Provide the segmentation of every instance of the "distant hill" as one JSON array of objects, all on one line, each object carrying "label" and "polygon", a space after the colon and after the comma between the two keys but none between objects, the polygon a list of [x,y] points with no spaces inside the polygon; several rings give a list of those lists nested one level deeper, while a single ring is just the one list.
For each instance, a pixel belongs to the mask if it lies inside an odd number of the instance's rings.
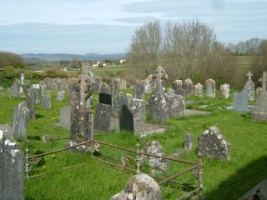
[{"label": "distant hill", "polygon": [[20,54],[25,60],[32,61],[51,61],[70,60],[74,59],[85,60],[90,60],[101,61],[107,59],[115,59],[113,60],[120,59],[124,59],[126,55],[125,53],[107,54],[100,54],[90,53],[82,55],[76,54],[65,54],[61,53],[53,54],[45,54],[39,53],[41,54],[28,53],[24,53],[26,54]]}]

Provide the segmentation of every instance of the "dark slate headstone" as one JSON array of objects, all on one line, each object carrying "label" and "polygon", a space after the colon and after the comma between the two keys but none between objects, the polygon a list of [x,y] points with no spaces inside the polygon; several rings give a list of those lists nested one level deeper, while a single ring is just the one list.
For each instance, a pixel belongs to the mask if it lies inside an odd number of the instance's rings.
[{"label": "dark slate headstone", "polygon": [[100,93],[99,96],[99,103],[103,104],[112,105],[112,95],[105,93]]},{"label": "dark slate headstone", "polygon": [[0,186],[0,199],[3,200],[24,200],[24,155],[22,151],[18,149],[18,145],[14,142],[12,142],[4,137],[2,132],[0,130]]},{"label": "dark slate headstone", "polygon": [[27,137],[27,133],[29,117],[29,110],[25,102],[23,102],[19,104],[18,105],[15,109],[13,115],[13,121],[12,130],[15,137],[21,137],[26,139]]},{"label": "dark slate headstone", "polygon": [[133,115],[129,109],[127,105],[123,105],[120,113],[119,120],[119,124],[121,132],[123,130],[130,132],[134,132],[134,122]]},{"label": "dark slate headstone", "polygon": [[97,103],[95,110],[94,125],[94,129],[102,131],[108,131],[110,127],[111,121],[112,108],[111,105],[103,104],[99,103],[98,105]]}]

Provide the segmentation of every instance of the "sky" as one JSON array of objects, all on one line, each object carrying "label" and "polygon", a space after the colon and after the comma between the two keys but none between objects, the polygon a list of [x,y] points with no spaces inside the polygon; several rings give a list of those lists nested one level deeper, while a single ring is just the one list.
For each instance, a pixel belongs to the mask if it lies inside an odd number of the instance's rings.
[{"label": "sky", "polygon": [[244,41],[253,38],[267,39],[267,0],[160,0],[0,0],[0,51],[6,51],[20,54],[23,53],[70,53],[75,54],[98,53],[102,54],[111,53],[126,53],[128,49],[135,31],[146,23],[158,20],[163,24],[167,22],[181,23],[186,20],[198,20],[213,29],[217,37],[217,40],[225,44],[232,43],[236,44],[240,41]]}]

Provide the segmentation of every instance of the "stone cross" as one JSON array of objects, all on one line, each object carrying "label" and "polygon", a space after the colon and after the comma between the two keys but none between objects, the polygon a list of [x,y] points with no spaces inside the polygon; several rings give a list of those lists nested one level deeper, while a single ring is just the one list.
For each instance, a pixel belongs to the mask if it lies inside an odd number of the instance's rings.
[{"label": "stone cross", "polygon": [[249,72],[248,73],[246,76],[248,76],[248,80],[251,80],[251,78],[253,75],[253,73]]},{"label": "stone cross", "polygon": [[20,79],[20,84],[23,85],[24,85],[24,74],[22,72]]},{"label": "stone cross", "polygon": [[262,78],[260,80],[262,83],[262,91],[265,92],[266,92],[266,88],[267,78],[267,72],[265,71],[264,70]]},{"label": "stone cross", "polygon": [[161,78],[162,74],[161,73],[162,67],[160,66],[158,66],[157,74],[156,81],[156,88],[158,93],[161,93],[162,91],[162,82]]},{"label": "stone cross", "polygon": [[85,106],[86,106],[87,99],[91,96],[90,92],[90,88],[92,84],[89,76],[89,66],[85,65],[83,65],[82,68],[82,72],[80,78],[80,105]]}]

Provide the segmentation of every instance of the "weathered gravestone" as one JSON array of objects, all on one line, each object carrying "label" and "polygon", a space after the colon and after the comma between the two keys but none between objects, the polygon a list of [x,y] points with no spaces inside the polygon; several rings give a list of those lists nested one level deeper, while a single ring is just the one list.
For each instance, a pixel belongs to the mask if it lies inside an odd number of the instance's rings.
[{"label": "weathered gravestone", "polygon": [[182,89],[183,87],[183,81],[181,80],[176,80],[172,82],[172,90],[173,88],[176,93],[177,94],[178,94],[177,91],[178,89]]},{"label": "weathered gravestone", "polygon": [[56,100],[59,101],[64,101],[65,100],[65,96],[66,92],[64,90],[62,91],[58,91],[57,94]]},{"label": "weathered gravestone", "polygon": [[206,96],[211,98],[215,98],[216,94],[216,84],[214,80],[212,79],[208,79],[205,81],[206,91]]},{"label": "weathered gravestone", "polygon": [[39,104],[41,101],[42,92],[41,87],[39,84],[32,84],[32,89],[34,94],[35,104]]},{"label": "weathered gravestone", "polygon": [[195,95],[199,97],[202,97],[203,95],[203,85],[199,83],[198,82],[195,86]]},{"label": "weathered gravestone", "polygon": [[253,188],[237,200],[266,200],[267,198],[267,180],[264,180],[258,184]]},{"label": "weathered gravestone", "polygon": [[67,128],[70,128],[71,118],[71,106],[67,106],[63,107],[60,111],[60,125],[61,125]]},{"label": "weathered gravestone", "polygon": [[34,119],[35,117],[35,98],[34,89],[32,88],[28,85],[23,85],[23,90],[26,97],[26,103],[27,107],[29,110],[29,119]]},{"label": "weathered gravestone", "polygon": [[167,102],[168,116],[171,117],[178,117],[178,118],[184,115],[185,105],[184,99],[183,96],[175,94],[169,94],[171,95],[167,95]]},{"label": "weathered gravestone", "polygon": [[134,132],[134,122],[133,115],[129,109],[127,105],[123,105],[121,109],[121,111],[119,117],[119,125],[121,132],[122,130],[130,132]]},{"label": "weathered gravestone", "polygon": [[135,86],[135,93],[134,97],[137,99],[144,99],[145,89],[145,81],[139,81]]},{"label": "weathered gravestone", "polygon": [[261,79],[262,83],[262,91],[258,92],[258,94],[256,98],[256,102],[255,111],[252,112],[252,120],[261,121],[267,121],[267,93],[266,89],[267,77],[267,72],[263,72],[263,75]]},{"label": "weathered gravestone", "polygon": [[162,195],[160,189],[160,187],[156,181],[152,178],[146,174],[139,174],[135,175],[127,180],[124,190],[117,194],[112,197],[111,200],[163,200]]},{"label": "weathered gravestone", "polygon": [[229,159],[230,161],[230,144],[227,142],[218,127],[213,126],[206,130],[204,131],[198,139],[198,148],[197,146],[198,155],[200,155],[206,157],[211,158],[228,161]]},{"label": "weathered gravestone", "polygon": [[25,102],[23,102],[19,104],[18,105],[15,109],[13,115],[12,131],[15,137],[20,138],[20,137],[23,138],[27,139],[28,122],[29,120],[29,110]]},{"label": "weathered gravestone", "polygon": [[98,105],[97,103],[95,110],[94,125],[94,129],[102,131],[108,131],[110,127],[111,121],[112,109],[111,105],[110,105],[99,103]]},{"label": "weathered gravestone", "polygon": [[112,93],[112,89],[111,88],[107,83],[103,82],[100,89],[100,93],[104,93],[109,94],[111,95]]},{"label": "weathered gravestone", "polygon": [[111,82],[111,93],[114,97],[116,95],[118,90],[119,90],[120,84],[120,78],[116,77],[118,78],[113,78]]},{"label": "weathered gravestone", "polygon": [[250,71],[247,75],[248,76],[248,80],[246,82],[244,86],[244,89],[242,90],[247,91],[249,98],[249,100],[255,100],[255,85],[251,78],[253,75]]},{"label": "weathered gravestone", "polygon": [[12,130],[12,128],[7,124],[0,124],[0,131],[2,131],[3,135],[6,139],[13,140],[14,140],[14,136]]},{"label": "weathered gravestone", "polygon": [[100,91],[100,89],[102,85],[102,78],[100,77],[95,77],[95,83],[92,87],[92,93],[99,93]]},{"label": "weathered gravestone", "polygon": [[0,199],[3,200],[24,200],[24,155],[22,151],[18,149],[18,144],[7,139],[6,139],[2,130],[0,130],[0,185]]},{"label": "weathered gravestone", "polygon": [[187,133],[185,137],[184,144],[184,150],[188,151],[192,150],[193,146],[193,134],[191,133]]},{"label": "weathered gravestone", "polygon": [[222,85],[220,85],[221,98],[224,99],[228,99],[230,96],[230,85],[225,83]]},{"label": "weathered gravestone", "polygon": [[185,96],[189,96],[193,94],[194,92],[194,87],[193,83],[191,79],[187,79],[184,81],[183,88],[185,91]]},{"label": "weathered gravestone", "polygon": [[44,109],[51,109],[51,95],[49,94],[43,94],[41,100],[41,104]]},{"label": "weathered gravestone", "polygon": [[127,89],[126,82],[126,80],[122,79],[120,81],[119,90],[123,90]]},{"label": "weathered gravestone", "polygon": [[11,97],[19,98],[20,96],[20,86],[18,81],[15,81],[11,87]]},{"label": "weathered gravestone", "polygon": [[246,91],[242,91],[239,93],[235,92],[234,95],[234,101],[233,110],[240,112],[247,112],[249,111],[248,104],[248,93]]},{"label": "weathered gravestone", "polygon": [[145,145],[143,150],[141,150],[141,152],[157,156],[158,157],[150,156],[142,154],[141,159],[141,164],[149,164],[147,165],[151,167],[151,170],[150,170],[152,174],[158,174],[167,173],[169,170],[169,161],[165,158],[165,154],[162,147],[158,141],[151,141]]}]

